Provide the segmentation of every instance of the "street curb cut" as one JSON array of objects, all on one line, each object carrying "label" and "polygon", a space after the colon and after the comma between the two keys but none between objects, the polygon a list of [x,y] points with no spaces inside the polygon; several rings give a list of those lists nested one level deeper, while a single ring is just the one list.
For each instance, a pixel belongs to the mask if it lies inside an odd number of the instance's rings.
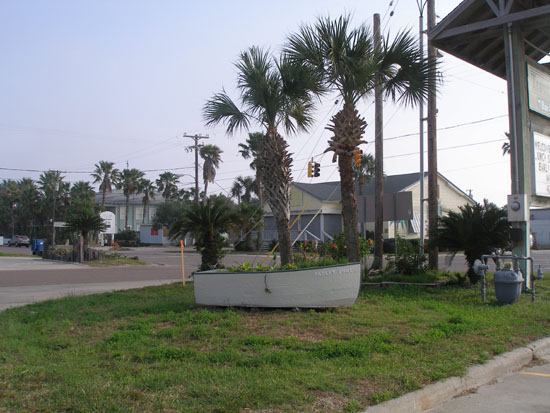
[{"label": "street curb cut", "polygon": [[526,346],[498,356],[484,364],[470,367],[464,377],[452,377],[430,385],[420,390],[406,394],[398,398],[368,408],[362,413],[404,413],[423,412],[451,399],[466,391],[486,384],[503,375],[520,369],[536,357],[550,360],[550,338],[545,338],[532,343]]}]

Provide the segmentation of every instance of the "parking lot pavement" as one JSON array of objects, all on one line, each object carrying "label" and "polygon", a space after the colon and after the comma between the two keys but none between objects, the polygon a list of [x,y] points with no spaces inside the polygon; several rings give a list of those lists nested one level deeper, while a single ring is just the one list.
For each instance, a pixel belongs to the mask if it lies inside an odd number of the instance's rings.
[{"label": "parking lot pavement", "polygon": [[6,245],[0,245],[0,253],[12,254],[31,255],[32,255],[32,252],[30,248],[24,247],[18,247],[12,246],[14,247],[9,247]]},{"label": "parking lot pavement", "polygon": [[550,395],[548,391],[550,387],[550,364],[536,366],[525,368],[518,372],[510,374],[498,379],[495,383],[473,389],[471,393],[456,398],[433,409],[426,411],[430,413],[470,413],[474,412],[495,413],[550,413]]}]

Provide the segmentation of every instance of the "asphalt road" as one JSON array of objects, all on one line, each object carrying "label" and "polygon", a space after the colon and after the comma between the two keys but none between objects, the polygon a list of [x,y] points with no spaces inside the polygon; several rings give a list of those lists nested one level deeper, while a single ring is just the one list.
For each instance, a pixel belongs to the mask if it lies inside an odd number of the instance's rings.
[{"label": "asphalt road", "polygon": [[[88,294],[176,282],[182,280],[181,263],[181,256],[178,249],[173,247],[160,248],[156,247],[144,247],[122,252],[125,256],[136,257],[151,264],[146,266],[92,267],[82,264],[55,262],[32,257],[29,249],[0,246],[0,252],[26,254],[30,257],[0,257],[0,310],[15,306],[28,304],[33,302],[70,295]],[[200,255],[196,253],[184,253],[185,280],[192,280],[192,272],[197,270],[200,263]],[[237,262],[253,261],[256,257],[248,255],[227,255],[224,260],[225,265],[233,265]]]},{"label": "asphalt road", "polygon": [[[129,257],[136,257],[151,264],[146,266],[90,267],[86,265],[48,261],[33,257],[29,248],[0,246],[0,252],[23,254],[30,257],[0,257],[0,310],[17,305],[22,305],[46,299],[60,297],[71,294],[87,294],[175,282],[181,281],[181,256],[177,247],[143,247],[130,249],[121,253]],[[451,264],[447,255],[441,254],[440,259],[440,268],[452,271],[465,271],[466,267],[463,255],[457,255]],[[184,256],[185,280],[192,280],[192,272],[197,270],[200,263],[200,254],[186,252]],[[264,256],[227,254],[223,261],[226,266],[248,261],[254,264],[263,261]],[[550,251],[533,251],[536,265],[540,264],[545,272],[550,272]]]}]

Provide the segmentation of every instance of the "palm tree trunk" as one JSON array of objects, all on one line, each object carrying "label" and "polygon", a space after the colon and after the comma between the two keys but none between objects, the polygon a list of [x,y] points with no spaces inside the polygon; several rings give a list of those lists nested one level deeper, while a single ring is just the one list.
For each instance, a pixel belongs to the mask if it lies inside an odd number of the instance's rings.
[{"label": "palm tree trunk", "polygon": [[101,211],[104,211],[104,207],[106,196],[106,189],[103,189],[102,202],[101,207]]},{"label": "palm tree trunk", "polygon": [[128,228],[128,224],[129,208],[129,195],[127,195],[126,198],[126,203],[125,220],[125,225],[124,229],[126,230]]},{"label": "palm tree trunk", "polygon": [[359,239],[357,213],[357,205],[354,186],[352,159],[352,155],[340,154],[338,157],[338,162],[341,180],[342,215],[343,218],[344,232],[347,244],[347,257],[350,262],[360,262]]},{"label": "palm tree trunk", "polygon": [[145,224],[146,222],[146,215],[148,202],[145,202],[144,205],[143,215],[142,219],[142,223]]},{"label": "palm tree trunk", "polygon": [[201,253],[201,270],[206,270],[211,269],[216,267],[218,263],[218,247],[216,237],[214,234],[208,234],[205,238],[205,244],[203,249]]},{"label": "palm tree trunk", "polygon": [[[256,181],[258,192],[258,196],[260,208],[262,212],[262,222],[263,220],[264,208],[262,180],[260,171],[256,167]],[[256,247],[257,251],[261,251],[263,248],[263,226],[259,226],[257,229],[257,242]]]},{"label": "palm tree trunk", "polygon": [[[265,142],[262,147],[261,164],[257,167],[261,170],[262,180],[265,184],[265,189],[270,207],[272,211],[277,228],[281,261],[281,265],[285,265],[291,263],[293,259],[289,225],[290,219],[290,202],[291,172],[292,160],[287,150],[288,145],[284,139],[279,135],[275,129],[270,129],[267,133]],[[269,173],[269,179],[262,179],[268,175]]]},{"label": "palm tree trunk", "polygon": [[207,194],[208,181],[205,180],[205,187],[204,192],[202,204],[203,203],[204,206],[206,204]]}]

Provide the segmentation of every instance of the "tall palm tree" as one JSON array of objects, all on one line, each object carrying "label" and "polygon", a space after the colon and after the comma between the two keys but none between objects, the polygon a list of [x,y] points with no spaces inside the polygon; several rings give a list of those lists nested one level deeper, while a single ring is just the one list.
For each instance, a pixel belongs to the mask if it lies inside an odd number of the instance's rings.
[{"label": "tall palm tree", "polygon": [[44,202],[43,207],[46,214],[51,215],[51,240],[53,245],[55,241],[55,220],[56,216],[64,216],[64,211],[60,209],[68,203],[67,202],[61,203],[67,199],[68,199],[68,193],[70,188],[70,184],[62,181],[64,178],[59,171],[49,170],[41,174],[38,181],[39,187],[44,195],[43,200]]},{"label": "tall palm tree", "polygon": [[107,192],[112,193],[112,188],[116,186],[120,174],[119,170],[114,168],[114,163],[106,161],[101,161],[97,164],[95,164],[95,169],[91,176],[94,178],[94,183],[100,182],[99,189],[102,193],[102,199],[101,210],[104,210],[105,201]]},{"label": "tall palm tree", "polygon": [[201,252],[201,270],[206,270],[217,267],[218,265],[223,240],[221,234],[228,232],[231,227],[236,220],[235,215],[226,199],[219,197],[211,197],[203,204],[199,204],[193,203],[185,210],[182,218],[177,221],[170,227],[169,234],[172,239],[184,239],[187,234],[192,234],[196,241],[197,250]]},{"label": "tall palm tree", "polygon": [[95,194],[94,190],[88,182],[82,181],[75,182],[70,190],[70,197],[71,201],[77,200],[88,201],[93,202]]},{"label": "tall palm tree", "polygon": [[242,196],[242,201],[246,203],[250,203],[252,199],[252,194],[256,192],[257,190],[257,186],[255,180],[251,177],[246,177],[238,176],[237,180],[241,186],[244,192]]},{"label": "tall palm tree", "polygon": [[17,182],[18,189],[17,194],[17,215],[20,223],[24,229],[25,233],[32,237],[34,234],[35,223],[40,216],[39,205],[39,193],[35,182],[29,178],[24,178]]},{"label": "tall palm tree", "polygon": [[125,229],[129,228],[128,227],[129,205],[129,200],[131,196],[140,192],[140,180],[143,178],[144,174],[143,172],[137,169],[133,168],[132,169],[126,168],[120,173],[120,177],[117,184],[117,189],[122,189],[126,199]]},{"label": "tall palm tree", "polygon": [[166,201],[170,199],[176,198],[178,194],[178,189],[177,185],[179,182],[179,178],[176,174],[167,171],[159,175],[159,178],[155,181],[159,192],[162,192],[162,195],[165,200]]},{"label": "tall palm tree", "polygon": [[4,205],[7,205],[10,211],[9,215],[11,235],[13,236],[15,233],[15,211],[17,203],[19,196],[19,186],[16,181],[10,179],[8,180],[4,180],[0,186],[0,195],[2,199]]},{"label": "tall palm tree", "polygon": [[203,204],[205,204],[207,195],[207,191],[208,183],[213,183],[216,175],[216,170],[219,166],[221,161],[221,153],[224,153],[218,146],[214,145],[205,145],[200,148],[199,155],[204,160],[203,167],[203,178],[205,186],[204,189]]},{"label": "tall palm tree", "polygon": [[142,223],[146,223],[147,209],[151,199],[155,199],[155,197],[157,190],[153,182],[144,178],[139,181],[139,192],[143,194],[142,203],[143,201],[143,218]]},{"label": "tall palm tree", "polygon": [[381,47],[374,47],[367,25],[362,25],[351,29],[349,16],[342,16],[337,19],[321,18],[312,26],[303,26],[298,33],[290,36],[285,50],[298,64],[307,65],[315,69],[322,75],[327,88],[339,94],[343,102],[343,107],[331,120],[327,127],[334,135],[330,138],[328,150],[334,152],[333,162],[338,161],[341,182],[342,212],[347,248],[347,253],[349,261],[356,261],[360,259],[357,217],[357,204],[355,195],[352,162],[354,151],[361,143],[366,123],[357,110],[358,101],[372,94],[376,86],[381,86],[386,96],[407,104],[414,104],[427,95],[427,87],[429,75],[429,65],[418,51],[414,38],[405,32],[401,33],[391,42],[387,39],[383,40]]},{"label": "tall palm tree", "polygon": [[359,195],[362,196],[363,194],[363,186],[371,183],[374,178],[375,170],[375,160],[373,155],[369,153],[370,154],[363,154],[361,157],[361,166],[354,165],[354,177],[358,185],[359,191]]},{"label": "tall palm tree", "polygon": [[237,87],[240,92],[240,99],[243,109],[239,108],[224,91],[215,95],[205,104],[203,113],[207,125],[215,125],[223,121],[226,125],[228,134],[232,134],[238,129],[248,129],[252,121],[256,122],[266,129],[257,165],[269,204],[273,213],[278,233],[281,261],[283,265],[292,262],[291,240],[289,227],[290,211],[291,157],[287,150],[288,145],[279,132],[279,126],[289,133],[295,133],[300,130],[305,132],[312,123],[313,101],[313,92],[321,93],[321,81],[309,67],[302,65],[294,65],[285,55],[276,60],[267,52],[255,46],[241,54],[236,66],[238,73]]},{"label": "tall palm tree", "polygon": [[[260,163],[260,157],[262,153],[262,147],[264,139],[264,135],[260,132],[253,132],[248,134],[248,138],[246,139],[246,143],[238,143],[240,148],[239,152],[244,159],[252,159],[250,165],[251,169],[255,171],[256,175],[255,182],[256,180],[256,192],[260,204],[260,208],[263,213],[264,208],[263,191],[262,175],[259,167]],[[257,248],[259,251],[262,247],[263,242],[262,235],[262,231],[258,231]]]},{"label": "tall palm tree", "polygon": [[241,204],[241,201],[243,188],[237,178],[232,185],[230,193],[232,198],[236,198],[239,205]]},{"label": "tall palm tree", "polygon": [[237,215],[237,220],[239,228],[245,239],[246,246],[246,250],[251,251],[255,249],[252,241],[252,232],[256,230],[259,232],[263,218],[263,210],[261,210],[258,204],[244,203],[238,206]]}]

